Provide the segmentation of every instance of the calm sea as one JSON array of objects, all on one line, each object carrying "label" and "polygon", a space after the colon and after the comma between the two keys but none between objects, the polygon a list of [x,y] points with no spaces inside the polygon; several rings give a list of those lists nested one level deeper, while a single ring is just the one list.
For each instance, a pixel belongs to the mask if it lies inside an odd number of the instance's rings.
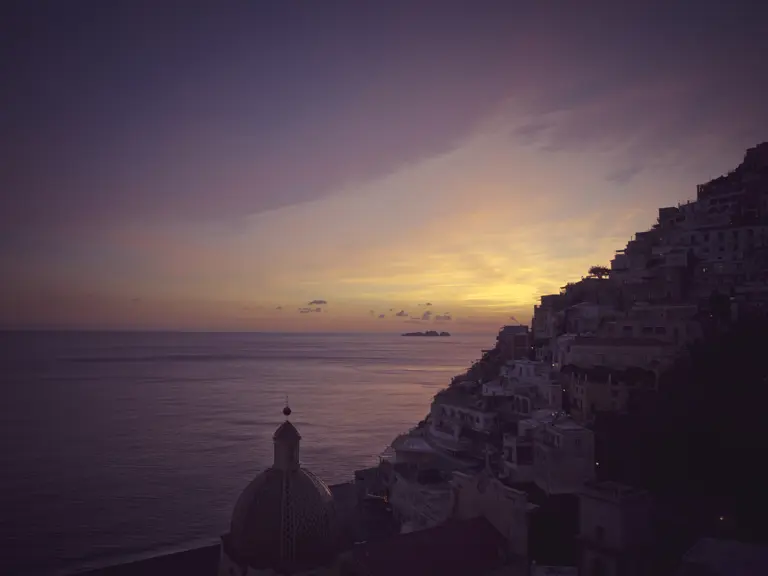
[{"label": "calm sea", "polygon": [[492,344],[495,335],[416,338],[375,334],[119,333],[19,333],[0,333],[0,574],[58,574],[212,542],[226,530],[236,497],[253,476],[272,462],[271,434],[282,419],[281,411],[288,396],[293,413],[292,419],[302,434],[302,462],[330,484],[350,480],[353,470],[372,465],[395,435],[410,428],[427,414],[432,396]]}]

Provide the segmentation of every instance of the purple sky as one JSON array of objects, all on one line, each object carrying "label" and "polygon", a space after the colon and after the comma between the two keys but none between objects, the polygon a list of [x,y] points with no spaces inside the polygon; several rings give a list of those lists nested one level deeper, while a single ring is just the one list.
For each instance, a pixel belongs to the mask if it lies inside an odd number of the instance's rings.
[{"label": "purple sky", "polygon": [[[7,290],[0,298],[0,325],[265,329],[399,329],[399,322],[462,323],[466,329],[500,324],[511,315],[526,319],[536,298],[585,273],[587,266],[606,262],[633,232],[650,226],[657,208],[695,196],[695,185],[736,166],[746,148],[768,138],[768,74],[765,70],[767,5],[763,2],[578,2],[556,3],[489,1],[289,2],[130,1],[20,2],[0,14],[3,81],[0,91],[0,272]],[[440,308],[427,320],[411,320],[428,300]],[[327,301],[320,313],[299,310],[318,298]]]}]

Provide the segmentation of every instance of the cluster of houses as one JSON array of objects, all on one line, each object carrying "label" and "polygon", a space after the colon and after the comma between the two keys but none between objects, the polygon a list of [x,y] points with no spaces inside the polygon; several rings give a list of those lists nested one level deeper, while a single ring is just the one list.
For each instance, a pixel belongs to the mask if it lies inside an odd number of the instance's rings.
[{"label": "cluster of houses", "polygon": [[[732,172],[697,188],[697,199],[686,204],[659,210],[658,221],[650,230],[638,234],[613,258],[610,268],[593,267],[588,277],[567,285],[557,294],[545,295],[534,309],[531,329],[521,325],[503,327],[492,350],[484,350],[482,359],[435,396],[428,417],[409,433],[396,438],[379,468],[380,487],[404,533],[429,531],[459,518],[484,517],[506,541],[510,558],[524,559],[525,574],[655,574],[652,497],[644,489],[598,480],[593,424],[599,412],[625,413],[635,393],[658,389],[660,375],[673,363],[683,347],[702,337],[708,324],[715,320],[713,297],[724,303],[728,320],[768,311],[768,142],[748,150],[742,164]],[[715,555],[732,544],[707,539],[688,558]],[[511,559],[506,573],[514,573]]]}]

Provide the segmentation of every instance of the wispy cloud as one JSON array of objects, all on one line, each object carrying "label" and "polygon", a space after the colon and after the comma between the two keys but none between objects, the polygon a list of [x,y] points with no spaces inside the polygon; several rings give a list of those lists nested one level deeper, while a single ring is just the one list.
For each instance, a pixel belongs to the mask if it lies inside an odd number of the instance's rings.
[{"label": "wispy cloud", "polygon": [[[10,89],[0,93],[0,106],[11,120],[0,148],[8,170],[0,170],[0,189],[9,193],[0,216],[0,272],[16,295],[55,285],[57,307],[17,306],[11,297],[0,301],[1,316],[77,318],[85,291],[103,294],[98,313],[120,325],[145,311],[170,327],[238,315],[245,305],[270,328],[303,327],[298,314],[257,313],[253,297],[302,304],[301,315],[326,310],[312,324],[371,326],[382,309],[401,319],[412,318],[401,306],[418,307],[413,319],[433,302],[456,322],[501,322],[512,313],[525,322],[537,297],[583,275],[591,264],[606,263],[631,235],[652,223],[656,207],[691,197],[697,184],[734,166],[744,149],[768,135],[768,77],[759,74],[768,41],[763,29],[768,3],[698,4],[695,11],[658,0],[629,4],[599,0],[588,10],[571,3],[554,11],[535,2],[529,6],[472,6],[426,0],[409,7],[409,19],[397,18],[389,5],[375,8],[373,16],[354,6],[340,15],[319,6],[302,15],[318,25],[298,28],[295,12],[281,6],[266,13],[257,2],[221,13],[181,14],[178,50],[167,51],[167,30],[145,30],[140,52],[129,37],[147,15],[137,8],[127,10],[119,22],[98,10],[66,59],[57,49],[80,16],[74,11],[49,16],[24,7],[6,41],[19,60],[4,80]],[[67,77],[67,94],[50,90],[52,69]],[[130,306],[133,293],[142,295],[142,306]],[[163,308],[152,302],[195,303]]]}]

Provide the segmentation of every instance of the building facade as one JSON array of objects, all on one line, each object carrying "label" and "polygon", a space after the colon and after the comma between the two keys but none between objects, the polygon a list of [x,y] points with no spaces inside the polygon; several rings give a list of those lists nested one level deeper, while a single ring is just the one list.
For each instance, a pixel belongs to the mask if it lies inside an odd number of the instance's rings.
[{"label": "building facade", "polygon": [[651,498],[648,492],[614,482],[594,482],[586,485],[580,494],[579,537],[582,547],[581,574],[589,576],[650,576],[652,572],[652,526],[653,510]]}]

